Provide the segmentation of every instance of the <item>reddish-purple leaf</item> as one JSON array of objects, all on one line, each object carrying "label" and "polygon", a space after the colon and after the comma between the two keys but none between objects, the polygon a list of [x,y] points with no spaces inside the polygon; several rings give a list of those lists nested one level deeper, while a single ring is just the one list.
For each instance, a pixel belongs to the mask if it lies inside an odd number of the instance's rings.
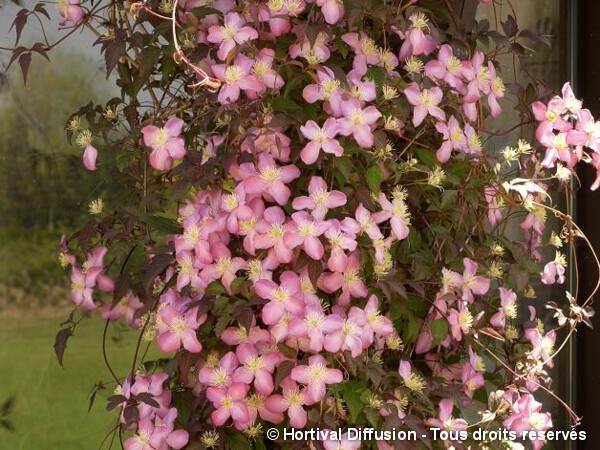
[{"label": "reddish-purple leaf", "polygon": [[39,3],[34,7],[34,11],[38,12],[44,15],[50,20],[50,16],[47,11],[45,7],[45,3]]},{"label": "reddish-purple leaf", "polygon": [[16,34],[16,38],[15,45],[17,45],[20,39],[22,31],[24,27],[28,20],[29,10],[22,8],[17,14],[11,26],[10,31],[15,27]]},{"label": "reddish-purple leaf", "polygon": [[72,328],[66,328],[59,331],[56,336],[55,341],[54,348],[57,359],[59,364],[63,367],[63,358],[67,343],[68,340],[73,334]]}]

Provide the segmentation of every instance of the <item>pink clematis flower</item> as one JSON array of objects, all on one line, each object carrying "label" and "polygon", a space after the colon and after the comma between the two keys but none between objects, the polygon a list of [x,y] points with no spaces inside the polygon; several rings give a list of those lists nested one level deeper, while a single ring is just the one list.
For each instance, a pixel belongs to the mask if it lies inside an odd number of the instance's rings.
[{"label": "pink clematis flower", "polygon": [[248,411],[246,405],[246,398],[249,388],[248,384],[236,383],[231,385],[226,389],[210,387],[207,390],[207,399],[212,402],[215,409],[211,415],[211,419],[214,425],[218,427],[223,426],[230,417],[233,421],[235,426],[240,426],[248,422]]},{"label": "pink clematis flower", "polygon": [[142,128],[144,144],[152,149],[149,159],[151,166],[158,170],[169,170],[172,166],[174,160],[182,159],[186,154],[184,138],[180,137],[184,124],[183,120],[176,118],[170,118],[162,129],[152,125],[148,125]]},{"label": "pink clematis flower", "polygon": [[65,26],[68,22],[72,22],[73,26],[79,25],[83,19],[84,13],[79,0],[58,0],[58,11],[60,16],[60,20],[59,22],[60,26]]},{"label": "pink clematis flower", "polygon": [[363,329],[358,321],[350,317],[342,321],[341,327],[338,330],[334,331],[326,336],[324,342],[324,347],[328,352],[335,353],[346,350],[350,351],[353,358],[357,357],[362,353],[364,345],[362,340],[363,334]]},{"label": "pink clematis flower", "polygon": [[[511,415],[503,421],[502,426],[519,434],[525,431],[545,431],[551,429],[553,425],[550,412],[542,413],[542,404],[536,401],[531,394],[523,394],[519,400],[512,405]],[[532,446],[534,450],[540,450],[544,444],[544,440],[532,440]]]},{"label": "pink clematis flower", "polygon": [[490,280],[481,276],[476,276],[478,265],[472,260],[468,258],[464,258],[463,263],[465,267],[465,270],[458,283],[458,287],[462,290],[462,300],[469,302],[469,303],[473,301],[473,294],[478,295],[485,295],[489,289],[490,284]]},{"label": "pink clematis flower", "polygon": [[403,61],[412,56],[417,56],[423,54],[427,55],[431,53],[437,48],[437,44],[435,40],[431,35],[425,34],[423,30],[428,29],[427,20],[423,14],[414,14],[409,17],[411,25],[408,31],[404,34],[396,30],[395,30],[404,40],[399,55],[399,60]]},{"label": "pink clematis flower", "polygon": [[290,190],[286,185],[300,176],[300,170],[295,165],[277,166],[274,159],[271,155],[262,152],[259,156],[258,168],[259,172],[257,175],[251,176],[245,179],[243,183],[245,190],[248,194],[262,194],[266,201],[274,201],[281,205],[285,205],[288,201],[291,194]]},{"label": "pink clematis flower", "polygon": [[157,328],[158,335],[157,342],[161,350],[165,352],[172,352],[176,351],[182,346],[191,353],[199,353],[202,349],[202,345],[198,340],[196,333],[197,329],[206,321],[208,315],[204,314],[198,317],[198,308],[193,308],[183,314],[178,311],[172,306],[169,305],[160,310],[158,315]]},{"label": "pink clematis flower", "polygon": [[467,430],[468,424],[464,419],[456,419],[452,417],[453,405],[452,401],[449,399],[444,399],[440,401],[439,408],[439,414],[438,418],[432,418],[427,421],[428,424],[444,430],[452,431],[463,430]]},{"label": "pink clematis flower", "polygon": [[311,141],[302,149],[300,157],[305,164],[312,164],[317,160],[321,150],[326,153],[332,154],[339,157],[343,155],[344,151],[338,141],[335,137],[340,130],[336,119],[332,118],[328,118],[324,123],[323,127],[319,127],[317,123],[311,120],[299,128],[304,137],[308,138]]},{"label": "pink clematis flower", "polygon": [[467,144],[466,138],[463,131],[455,117],[451,116],[447,123],[441,121],[436,123],[435,127],[438,132],[442,134],[444,141],[437,151],[436,156],[439,162],[445,163],[450,159],[452,150],[456,150],[463,151]]},{"label": "pink clematis flower", "polygon": [[291,378],[285,378],[281,384],[283,395],[276,394],[267,398],[265,402],[265,407],[271,411],[282,413],[287,412],[291,426],[300,429],[306,427],[308,416],[303,407],[308,404],[305,391],[299,389],[297,384]]},{"label": "pink clematis flower", "polygon": [[317,403],[325,397],[327,384],[337,384],[343,382],[343,375],[341,371],[336,369],[327,368],[327,362],[321,355],[314,355],[309,358],[309,365],[301,365],[292,369],[291,375],[291,379],[307,386],[306,399],[308,404],[312,404]]},{"label": "pink clematis flower", "polygon": [[254,63],[252,71],[257,78],[263,83],[264,87],[275,90],[279,90],[284,84],[283,78],[272,67],[275,55],[275,50],[268,48],[262,48],[259,52]]},{"label": "pink clematis flower", "polygon": [[332,25],[337,23],[344,15],[344,4],[338,0],[316,0],[317,5],[321,8],[321,13],[322,13],[326,23]]},{"label": "pink clematis flower", "polygon": [[357,248],[356,235],[344,231],[342,224],[337,219],[329,220],[329,227],[324,234],[327,239],[330,246],[330,255],[327,262],[327,268],[333,272],[342,272],[347,265],[348,257],[345,250],[352,252]]},{"label": "pink clematis flower", "polygon": [[500,293],[501,305],[497,313],[496,313],[490,318],[490,322],[494,327],[502,329],[504,328],[506,318],[514,319],[516,318],[517,310],[516,302],[517,298],[515,293],[511,290],[501,287],[499,289]]},{"label": "pink clematis flower", "polygon": [[290,312],[291,314],[298,315],[302,313],[304,306],[302,302],[298,297],[301,287],[299,278],[297,274],[291,271],[286,271],[281,275],[279,287],[274,281],[263,279],[255,283],[254,287],[258,296],[264,299],[271,300],[263,307],[262,314],[263,322],[268,325],[274,325],[281,319],[286,311]]},{"label": "pink clematis flower", "polygon": [[214,246],[212,252],[214,259],[214,263],[208,266],[202,270],[201,275],[202,279],[208,284],[216,280],[220,279],[223,286],[228,294],[232,296],[231,283],[235,280],[237,272],[246,268],[247,264],[245,260],[239,257],[231,257],[231,252],[225,245],[221,244]]},{"label": "pink clematis flower", "polygon": [[329,225],[326,221],[316,220],[305,211],[298,211],[291,216],[294,223],[289,227],[284,236],[284,242],[287,247],[291,249],[301,246],[306,254],[314,260],[321,260],[324,254],[324,248],[322,243],[319,238],[327,229]]},{"label": "pink clematis flower", "polygon": [[303,318],[293,318],[289,324],[289,335],[293,337],[302,337],[309,340],[308,349],[315,353],[322,352],[326,335],[335,332],[341,328],[343,319],[339,316],[335,314],[325,315],[321,307],[309,308]]},{"label": "pink clematis flower", "polygon": [[293,255],[292,249],[288,247],[284,240],[286,232],[286,215],[280,207],[274,206],[265,209],[263,219],[257,224],[253,247],[260,249],[270,249],[278,263],[285,264],[291,262]]},{"label": "pink clematis flower", "polygon": [[156,417],[153,419],[146,417],[141,418],[135,435],[124,442],[124,446],[125,450],[162,450],[173,449],[178,450],[186,446],[189,440],[189,435],[186,430],[174,430],[174,423],[178,413],[177,408],[171,408],[167,414],[162,418]]},{"label": "pink clematis flower", "polygon": [[332,70],[327,67],[318,67],[316,74],[318,83],[305,86],[302,95],[305,101],[309,103],[314,103],[319,100],[324,101],[324,110],[329,114],[335,117],[339,117],[342,115],[341,108],[341,97],[344,92],[341,87],[340,82],[335,75]]},{"label": "pink clematis flower", "polygon": [[336,272],[329,274],[324,274],[319,277],[317,284],[320,289],[327,293],[332,293],[340,289],[342,290],[342,294],[338,297],[338,304],[344,306],[349,304],[351,298],[363,298],[368,294],[368,290],[364,283],[361,279],[359,274],[360,266],[360,257],[358,253],[354,252],[348,258],[346,268],[341,272]]},{"label": "pink clematis flower", "polygon": [[248,93],[252,97],[256,97],[256,93],[261,92],[264,87],[263,83],[251,72],[254,65],[254,61],[242,54],[238,54],[232,64],[228,66],[224,64],[217,64],[212,66],[212,70],[215,76],[220,79],[223,83],[218,95],[218,101],[223,105],[227,105],[236,102],[239,98],[242,90]]},{"label": "pink clematis flower", "polygon": [[303,196],[295,198],[292,203],[292,207],[297,210],[306,209],[311,210],[311,214],[316,220],[320,220],[324,219],[329,209],[337,208],[346,204],[347,198],[345,194],[339,191],[328,191],[328,185],[322,177],[313,176],[308,187],[309,196]]},{"label": "pink clematis flower", "polygon": [[437,58],[426,63],[425,68],[425,74],[436,79],[445,81],[449,85],[456,91],[462,94],[466,92],[464,85],[463,80],[468,69],[453,53],[452,46],[445,44],[440,47]]},{"label": "pink clematis flower", "polygon": [[260,355],[256,347],[249,343],[244,343],[237,346],[236,353],[238,360],[243,365],[235,370],[232,379],[234,383],[241,383],[249,385],[253,382],[256,390],[259,394],[270,395],[274,389],[273,374],[276,365],[279,361],[279,355],[275,353]]},{"label": "pink clematis flower", "polygon": [[357,439],[350,440],[348,437],[348,433],[345,433],[340,436],[340,441],[327,439],[322,442],[323,446],[326,450],[356,450],[360,449],[361,445],[361,441]]},{"label": "pink clematis flower", "polygon": [[543,336],[537,328],[529,328],[524,333],[524,337],[530,341],[533,347],[529,354],[534,358],[539,360],[550,367],[553,367],[553,362],[551,358],[554,353],[554,347],[556,339],[556,334],[554,330],[547,332]]},{"label": "pink clematis flower", "polygon": [[374,140],[372,129],[377,121],[382,115],[374,106],[369,106],[363,109],[360,102],[354,98],[349,99],[351,100],[342,101],[341,106],[342,118],[338,119],[338,123],[340,127],[339,133],[345,136],[352,135],[358,145],[364,148],[368,148],[373,146]]},{"label": "pink clematis flower", "polygon": [[215,387],[223,389],[231,385],[232,381],[232,376],[236,368],[240,365],[235,353],[232,352],[228,352],[219,360],[218,364],[212,365],[207,365],[201,369],[198,374],[199,382],[206,386]]},{"label": "pink clematis flower", "polygon": [[555,259],[545,265],[542,273],[540,274],[542,283],[549,285],[556,284],[554,283],[563,284],[565,281],[565,274],[566,270],[565,265],[566,262],[564,256],[559,252],[557,252]]},{"label": "pink clematis flower", "polygon": [[376,224],[389,220],[394,236],[399,240],[403,240],[408,236],[409,230],[408,226],[409,214],[406,203],[402,197],[398,196],[392,199],[392,203],[387,199],[384,193],[380,193],[378,199],[379,203],[383,210],[372,214],[373,219]]},{"label": "pink clematis flower", "polygon": [[372,345],[374,341],[374,335],[385,337],[391,335],[394,331],[394,327],[390,319],[380,314],[378,304],[378,298],[374,295],[372,295],[363,309],[353,306],[349,312],[348,317],[356,322],[362,330],[362,340],[365,347]]},{"label": "pink clematis flower", "polygon": [[87,170],[94,171],[96,170],[96,163],[98,152],[96,148],[90,144],[85,146],[83,157],[83,163]]},{"label": "pink clematis flower", "polygon": [[421,124],[428,114],[441,121],[446,121],[446,116],[443,110],[438,107],[443,97],[443,91],[438,87],[434,87],[430,89],[425,89],[421,90],[417,84],[414,82],[409,84],[404,93],[409,103],[414,106],[413,120],[412,120],[414,127],[418,127]]},{"label": "pink clematis flower", "polygon": [[228,54],[235,46],[258,38],[258,34],[256,30],[251,27],[247,26],[245,21],[242,16],[234,12],[230,12],[225,15],[223,26],[210,26],[207,38],[209,43],[219,44],[219,48],[217,55],[222,61],[226,60]]}]

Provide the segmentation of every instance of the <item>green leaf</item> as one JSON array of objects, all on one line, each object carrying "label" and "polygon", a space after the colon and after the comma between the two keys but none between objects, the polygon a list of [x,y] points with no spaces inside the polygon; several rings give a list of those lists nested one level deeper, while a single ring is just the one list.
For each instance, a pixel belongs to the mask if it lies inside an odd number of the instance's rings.
[{"label": "green leaf", "polygon": [[179,234],[182,232],[182,228],[180,224],[175,220],[160,216],[156,215],[151,216],[146,216],[143,220],[143,222],[153,228],[153,229],[166,234]]},{"label": "green leaf", "polygon": [[340,391],[342,398],[346,404],[350,415],[351,421],[355,423],[363,408],[364,404],[361,398],[366,398],[371,391],[365,386],[363,382],[357,380],[353,380],[344,384],[340,387]]},{"label": "green leaf", "polygon": [[369,187],[373,192],[377,193],[380,191],[380,187],[383,180],[383,173],[381,169],[377,166],[371,166],[367,171],[365,175],[367,183]]},{"label": "green leaf", "polygon": [[442,318],[434,320],[431,324],[431,330],[433,337],[433,346],[437,346],[448,334],[449,329],[446,319]]}]

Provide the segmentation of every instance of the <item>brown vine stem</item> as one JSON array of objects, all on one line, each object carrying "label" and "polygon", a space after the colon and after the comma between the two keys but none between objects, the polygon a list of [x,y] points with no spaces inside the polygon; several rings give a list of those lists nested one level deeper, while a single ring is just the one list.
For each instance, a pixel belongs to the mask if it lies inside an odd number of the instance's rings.
[{"label": "brown vine stem", "polygon": [[[575,425],[579,423],[580,419],[575,413],[570,406],[565,403],[560,397],[537,381],[535,379],[530,381],[536,385],[547,393],[560,403],[565,409],[569,415],[571,419]],[[499,363],[509,372],[518,379],[523,379],[524,375],[521,375],[517,373],[501,359],[495,354],[486,346],[477,339],[478,338],[472,337],[473,341],[479,345],[483,349]]]}]

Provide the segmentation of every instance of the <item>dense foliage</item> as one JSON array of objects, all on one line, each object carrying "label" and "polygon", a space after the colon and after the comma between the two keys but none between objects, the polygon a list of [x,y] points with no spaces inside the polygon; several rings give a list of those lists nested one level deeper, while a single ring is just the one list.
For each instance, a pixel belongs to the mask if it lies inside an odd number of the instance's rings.
[{"label": "dense foliage", "polygon": [[[568,215],[554,208],[550,192],[568,193],[574,166],[582,160],[600,168],[600,128],[566,83],[560,96],[535,85],[504,84],[497,58],[509,52],[523,57],[525,46],[544,39],[519,29],[512,15],[495,31],[486,20],[466,25],[447,1],[305,0],[152,2],[132,4],[99,1],[84,5],[71,0],[58,4],[62,23],[96,32],[108,73],[115,72],[122,95],[102,106],[91,104],[80,109],[67,124],[67,135],[81,146],[84,166],[92,171],[115,160],[128,193],[115,202],[95,202],[96,218],[61,243],[62,263],[71,270],[72,300],[78,307],[56,339],[59,360],[84,311],[97,311],[108,321],[122,320],[141,334],[130,374],[123,378],[112,372],[117,388],[108,405],[121,411],[117,430],[127,450],[265,447],[264,429],[274,427],[337,429],[354,426],[417,431],[419,442],[351,441],[347,438],[294,444],[314,448],[370,448],[441,447],[450,443],[421,436],[431,427],[457,432],[474,428],[549,431],[553,419],[536,398],[540,391],[551,393],[546,367],[553,365],[558,330],[572,331],[592,316],[589,298],[531,304],[536,280],[548,285],[565,283],[567,257],[561,247],[583,236]],[[509,95],[520,125],[533,122],[535,133],[523,128],[520,140],[502,150],[492,146],[493,125]],[[15,48],[13,58],[26,73],[31,52],[46,54],[54,43]],[[142,341],[155,342],[167,357],[158,361],[144,361]],[[554,309],[557,323],[548,330],[536,316],[544,305]],[[41,5],[14,20],[18,34],[30,16],[46,14]],[[468,437],[451,436],[454,446],[484,445]],[[545,230],[549,213],[561,219],[563,229]],[[521,444],[498,440],[484,443],[491,448]],[[541,250],[555,247],[555,258],[545,261]],[[540,449],[545,439],[533,435],[529,445]],[[280,439],[278,449],[295,446]]]}]

